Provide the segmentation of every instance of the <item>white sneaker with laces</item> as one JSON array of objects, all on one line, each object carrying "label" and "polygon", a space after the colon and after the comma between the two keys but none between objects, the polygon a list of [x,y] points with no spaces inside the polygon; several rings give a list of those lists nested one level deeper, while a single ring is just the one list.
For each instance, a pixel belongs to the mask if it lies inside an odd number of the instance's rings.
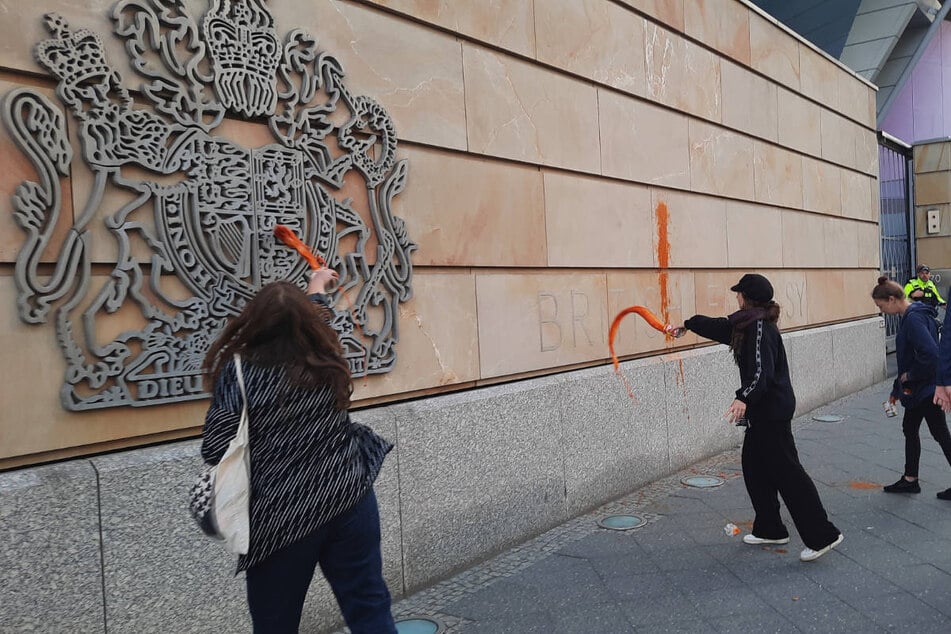
[{"label": "white sneaker with laces", "polygon": [[751,533],[744,536],[743,539],[744,543],[751,545],[781,545],[788,544],[790,540],[789,537],[777,539],[760,538]]},{"label": "white sneaker with laces", "polygon": [[800,554],[800,561],[807,562],[813,561],[830,551],[841,543],[844,539],[844,535],[840,533],[838,537],[830,544],[818,550],[814,550],[806,547]]}]

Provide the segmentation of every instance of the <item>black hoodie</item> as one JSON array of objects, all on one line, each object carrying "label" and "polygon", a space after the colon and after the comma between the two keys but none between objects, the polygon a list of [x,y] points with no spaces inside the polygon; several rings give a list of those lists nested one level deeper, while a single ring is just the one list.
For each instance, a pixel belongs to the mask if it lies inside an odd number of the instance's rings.
[{"label": "black hoodie", "polygon": [[[746,417],[754,424],[760,421],[790,421],[795,413],[796,401],[790,378],[786,354],[780,333],[775,323],[762,319],[755,319],[743,328],[744,336],[737,363],[740,371],[741,386],[734,397],[747,405]],[[734,327],[728,318],[713,318],[696,314],[684,323],[685,327],[703,337],[729,345],[732,339]]]}]

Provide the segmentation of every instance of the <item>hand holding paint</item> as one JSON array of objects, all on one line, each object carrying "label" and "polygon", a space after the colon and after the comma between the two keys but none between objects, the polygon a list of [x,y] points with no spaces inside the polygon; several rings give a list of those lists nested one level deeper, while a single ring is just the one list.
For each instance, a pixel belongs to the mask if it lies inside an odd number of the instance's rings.
[{"label": "hand holding paint", "polygon": [[308,294],[314,294],[316,293],[323,294],[336,285],[339,280],[339,274],[335,271],[325,267],[311,271],[307,291]]},{"label": "hand holding paint", "polygon": [[684,336],[687,331],[686,327],[682,326],[676,327],[670,324],[664,327],[664,333],[674,338],[680,338]]}]

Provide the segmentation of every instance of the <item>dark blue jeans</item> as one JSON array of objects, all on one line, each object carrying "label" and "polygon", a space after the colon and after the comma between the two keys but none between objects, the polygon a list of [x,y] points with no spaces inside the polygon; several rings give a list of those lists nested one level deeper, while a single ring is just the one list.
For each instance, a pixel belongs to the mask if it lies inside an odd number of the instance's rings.
[{"label": "dark blue jeans", "polygon": [[395,634],[396,630],[391,611],[391,598],[382,576],[381,537],[378,507],[373,490],[353,509],[303,539],[280,550],[247,571],[247,596],[255,634],[297,634],[304,601],[318,563],[332,589],[347,625],[353,634]]}]

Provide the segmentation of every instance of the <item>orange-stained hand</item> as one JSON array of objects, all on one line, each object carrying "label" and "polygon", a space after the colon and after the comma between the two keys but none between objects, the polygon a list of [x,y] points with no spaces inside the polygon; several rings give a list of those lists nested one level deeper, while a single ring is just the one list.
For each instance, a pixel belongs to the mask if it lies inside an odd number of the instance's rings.
[{"label": "orange-stained hand", "polygon": [[940,407],[944,412],[951,412],[951,386],[939,386],[941,385],[935,387],[934,403]]},{"label": "orange-stained hand", "polygon": [[891,395],[890,395],[888,399],[888,401],[891,405],[895,405],[897,402],[897,398]]},{"label": "orange-stained hand", "polygon": [[307,290],[308,294],[318,293],[322,294],[327,292],[327,287],[333,287],[339,280],[339,275],[335,270],[324,267],[310,272],[310,278]]},{"label": "orange-stained hand", "polygon": [[734,423],[745,416],[747,405],[741,401],[735,399],[725,414],[725,417],[729,422]]},{"label": "orange-stained hand", "polygon": [[675,326],[671,324],[667,324],[664,328],[664,333],[675,338],[679,338],[685,335],[687,331],[686,327],[682,325],[678,326]]}]

